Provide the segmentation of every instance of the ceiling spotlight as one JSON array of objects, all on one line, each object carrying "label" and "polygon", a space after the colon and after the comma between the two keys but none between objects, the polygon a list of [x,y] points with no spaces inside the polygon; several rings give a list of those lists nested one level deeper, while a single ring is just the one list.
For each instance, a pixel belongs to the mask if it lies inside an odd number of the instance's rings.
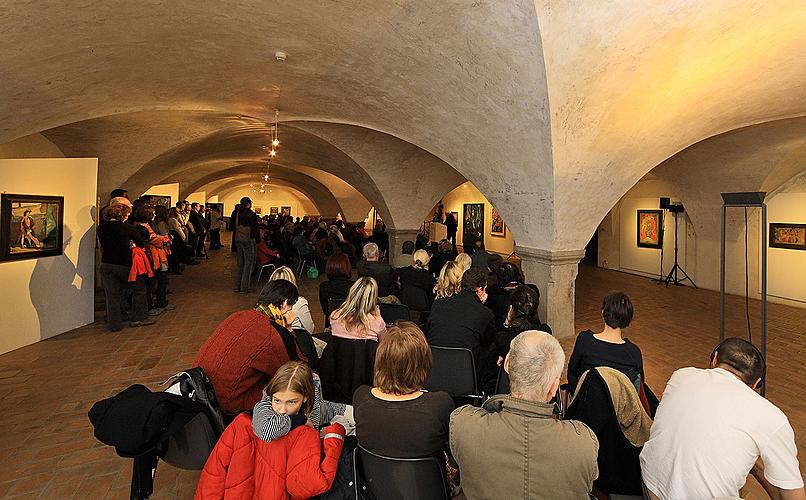
[{"label": "ceiling spotlight", "polygon": [[276,137],[272,142],[272,146],[275,147],[279,146],[280,142]]},{"label": "ceiling spotlight", "polygon": [[263,179],[264,181],[268,181],[269,180],[269,176],[268,174],[264,174]]},{"label": "ceiling spotlight", "polygon": [[271,149],[269,153],[271,157],[277,156],[276,155],[276,151],[275,149]]}]

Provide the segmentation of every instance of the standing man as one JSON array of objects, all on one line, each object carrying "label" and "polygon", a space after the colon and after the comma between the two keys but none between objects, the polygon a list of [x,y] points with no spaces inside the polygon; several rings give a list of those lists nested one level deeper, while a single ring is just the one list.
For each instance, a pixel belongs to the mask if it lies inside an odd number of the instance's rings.
[{"label": "standing man", "polygon": [[191,209],[189,217],[189,221],[195,231],[193,244],[194,246],[194,251],[197,256],[206,256],[205,248],[204,246],[206,235],[206,222],[202,213],[200,204],[194,201],[191,205]]},{"label": "standing man", "polygon": [[210,241],[210,250],[216,250],[221,248],[220,235],[220,228],[222,215],[217,206],[213,206],[207,213],[207,219],[209,227]]},{"label": "standing man", "polygon": [[456,238],[458,226],[458,222],[451,212],[448,212],[445,217],[445,224],[447,228],[447,239],[453,243],[454,249],[456,246]]},{"label": "standing man", "polygon": [[237,255],[237,263],[234,278],[234,292],[239,293],[251,293],[251,276],[255,266],[257,242],[259,238],[259,233],[257,215],[251,210],[252,204],[250,197],[243,197],[240,201],[240,208],[235,216],[233,239],[235,243]]},{"label": "standing man", "polygon": [[752,474],[773,499],[805,499],[804,483],[800,472],[793,430],[785,414],[773,404],[755,392],[764,376],[765,362],[757,347],[742,339],[729,337],[713,351],[709,369],[683,368],[676,371],[669,380],[657,411],[648,440],[645,444],[640,456],[643,481],[652,499],[738,497],[748,475]]}]

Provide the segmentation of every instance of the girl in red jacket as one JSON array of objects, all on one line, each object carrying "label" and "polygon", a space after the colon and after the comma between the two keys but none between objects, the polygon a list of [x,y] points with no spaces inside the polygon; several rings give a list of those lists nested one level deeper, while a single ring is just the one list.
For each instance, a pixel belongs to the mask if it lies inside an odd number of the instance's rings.
[{"label": "girl in red jacket", "polygon": [[[251,419],[247,413],[242,413],[227,427],[206,463],[197,487],[195,499],[228,499],[284,500],[309,498],[328,491],[334,481],[346,431],[342,424],[334,423],[325,428],[321,440],[319,432],[309,425],[298,426],[285,435],[271,442],[260,440],[253,431]],[[315,395],[313,374],[307,363],[291,361],[279,368],[266,389],[266,393],[271,395],[272,408],[276,414],[293,416],[300,414],[311,416]]]}]

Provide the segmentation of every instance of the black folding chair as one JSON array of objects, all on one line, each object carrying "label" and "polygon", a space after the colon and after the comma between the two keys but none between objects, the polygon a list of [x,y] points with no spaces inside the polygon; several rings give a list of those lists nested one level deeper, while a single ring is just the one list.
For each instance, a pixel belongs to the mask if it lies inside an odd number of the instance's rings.
[{"label": "black folding chair", "polygon": [[406,459],[381,456],[359,447],[354,450],[354,462],[356,469],[361,475],[363,479],[362,490],[368,490],[376,499],[391,500],[418,500],[422,499],[437,500],[447,500],[451,498],[445,476],[444,460],[437,457],[415,458]]},{"label": "black folding chair", "polygon": [[387,325],[392,324],[398,320],[411,321],[411,316],[410,311],[408,306],[401,304],[396,304],[380,303],[379,306],[381,315]]},{"label": "black folding chair", "polygon": [[481,402],[485,399],[484,395],[478,388],[474,355],[471,350],[464,348],[459,348],[435,346],[431,346],[433,365],[431,376],[427,382],[425,388],[430,391],[444,391],[456,398],[469,398]]}]

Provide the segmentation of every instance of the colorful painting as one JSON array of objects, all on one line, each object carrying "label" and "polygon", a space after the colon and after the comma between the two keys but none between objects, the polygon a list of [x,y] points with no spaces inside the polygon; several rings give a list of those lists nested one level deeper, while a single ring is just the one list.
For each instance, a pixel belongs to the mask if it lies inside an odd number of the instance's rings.
[{"label": "colorful painting", "polygon": [[172,200],[170,196],[155,195],[147,195],[150,199],[151,205],[156,206],[160,205],[169,209],[173,207]]},{"label": "colorful painting", "polygon": [[61,255],[63,251],[63,222],[64,198],[59,196],[21,195],[3,194],[0,200],[0,260],[15,260],[30,259],[48,256]]},{"label": "colorful painting", "polygon": [[270,207],[270,215],[278,215],[279,211],[279,208],[277,207]]},{"label": "colorful painting", "polygon": [[806,250],[806,224],[790,223],[770,223],[769,242],[769,247],[799,250]]},{"label": "colorful painting", "polygon": [[472,247],[476,241],[481,241],[483,248],[484,244],[484,203],[474,203],[470,204],[464,204],[463,225],[463,232],[462,241],[463,247]]},{"label": "colorful painting", "polygon": [[492,208],[491,235],[498,237],[506,237],[506,227],[505,223],[503,219],[495,208]]},{"label": "colorful painting", "polygon": [[216,210],[220,213],[219,214],[223,216],[224,212],[224,204],[222,203],[206,203],[206,208],[208,208],[211,210]]},{"label": "colorful painting", "polygon": [[637,247],[661,249],[663,242],[663,210],[637,210]]},{"label": "colorful painting", "polygon": [[289,206],[284,206],[282,207],[281,208],[281,213],[283,216],[287,216],[290,217],[291,215],[291,207]]},{"label": "colorful painting", "polygon": [[252,210],[256,213],[254,214],[261,215],[262,213],[262,207],[256,206],[252,208],[254,209]]}]

